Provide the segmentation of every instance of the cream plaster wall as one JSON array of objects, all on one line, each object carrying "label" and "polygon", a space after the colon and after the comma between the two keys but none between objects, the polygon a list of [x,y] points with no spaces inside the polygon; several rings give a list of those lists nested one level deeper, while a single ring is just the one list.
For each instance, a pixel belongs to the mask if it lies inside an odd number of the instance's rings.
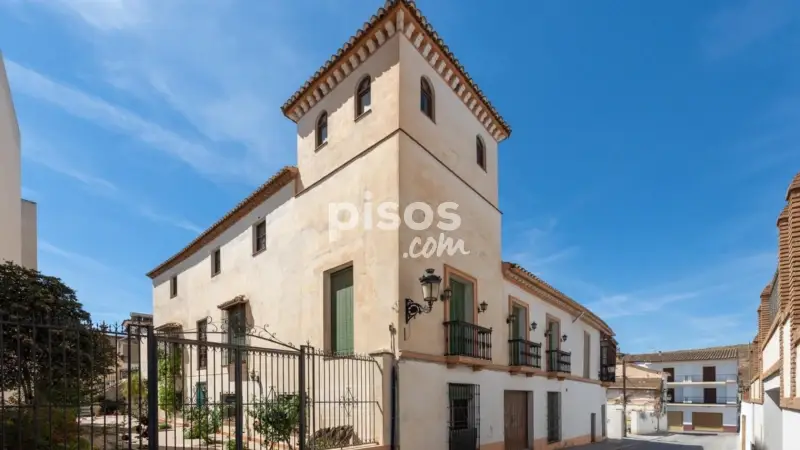
[{"label": "cream plaster wall", "polygon": [[783,334],[783,351],[782,353],[784,356],[782,360],[783,382],[783,397],[786,398],[790,397],[791,387],[793,381],[790,375],[791,373],[791,357],[792,353],[791,348],[791,318],[788,318],[779,331]]},{"label": "cream plaster wall", "polygon": [[[796,388],[796,397],[800,397],[800,370],[796,370],[795,376],[795,380],[794,380]],[[795,368],[800,367],[800,347],[797,347],[793,356],[796,362]]]},{"label": "cream plaster wall", "polygon": [[[641,389],[627,389],[627,393],[628,401],[627,406],[628,410],[654,410],[656,402],[658,399],[659,390]],[[606,397],[608,401],[608,404],[621,404],[622,400],[623,390],[619,388],[608,388]]]},{"label": "cream plaster wall", "polygon": [[498,355],[500,364],[508,363],[508,354],[507,345],[508,333],[505,318],[509,314],[507,296],[512,296],[529,305],[529,319],[527,323],[534,321],[538,324],[535,331],[530,331],[529,340],[542,344],[543,366],[545,357],[546,341],[545,335],[547,314],[561,320],[561,335],[567,334],[567,341],[560,343],[560,350],[571,352],[571,374],[583,377],[584,340],[584,331],[589,332],[591,343],[590,366],[589,379],[599,379],[600,363],[600,332],[581,320],[573,321],[574,317],[570,314],[545,302],[510,282],[506,281],[504,285],[504,296],[505,300],[501,316],[502,324],[495,325],[497,330],[503,330],[502,337],[504,345],[501,344],[502,353]]},{"label": "cream plaster wall", "polygon": [[744,450],[754,450],[754,444],[763,442],[763,412],[762,405],[743,402],[741,406],[741,416],[744,418],[740,421],[745,425],[740,428],[738,442],[745,441]]},{"label": "cream plaster wall", "polygon": [[[292,199],[294,186],[288,185],[203,249],[154,280],[154,318],[156,326],[173,321],[182,323],[185,329],[195,329],[195,322],[209,316],[219,322],[221,315],[218,305],[239,295],[249,297],[252,321],[257,326],[266,326],[282,340],[300,344],[310,340],[312,346],[321,348],[327,345],[326,275],[329,271],[352,264],[354,268],[355,310],[354,344],[356,352],[365,353],[392,346],[388,325],[394,321],[398,287],[397,231],[356,229],[343,231],[337,241],[331,243],[327,223],[327,204],[346,201],[361,205],[367,187],[377,201],[397,201],[397,138],[391,138],[373,151],[338,172],[321,185]],[[267,250],[252,256],[252,226],[263,218],[267,220]],[[221,248],[221,274],[211,277],[210,256],[216,248]],[[178,295],[174,299],[169,296],[169,279],[178,274]],[[384,167],[386,171],[375,171],[374,167]]]},{"label": "cream plaster wall", "polygon": [[[400,34],[397,34],[386,42],[371,56],[361,64],[332,91],[310,109],[297,123],[297,144],[298,166],[304,186],[309,186],[318,181],[346,162],[385,139],[399,128],[399,48]],[[354,95],[358,83],[367,75],[371,77],[371,110],[356,120]],[[328,113],[328,142],[317,149],[315,128],[317,119],[324,110]],[[387,172],[397,165],[393,165],[382,169]]]},{"label": "cream plaster wall", "polygon": [[37,203],[22,199],[21,204],[21,264],[25,267],[33,269],[37,269],[38,265],[38,241],[37,218]]},{"label": "cream plaster wall", "polygon": [[[467,367],[449,368],[440,364],[401,360],[398,364],[401,375],[400,380],[399,415],[400,447],[414,449],[434,449],[447,448],[448,398],[448,383],[476,384],[480,386],[480,436],[481,446],[504,441],[504,390],[517,390],[533,392],[533,439],[547,438],[547,391],[561,392],[562,412],[562,440],[588,435],[591,431],[591,413],[595,413],[595,432],[599,440],[601,432],[601,408],[606,404],[605,389],[599,385],[566,380],[562,381],[540,377],[513,376],[507,373],[487,370],[476,372]],[[424,380],[437,380],[430,383]]]},{"label": "cream plaster wall", "polygon": [[7,260],[20,264],[22,253],[21,234],[22,224],[20,200],[21,196],[21,173],[20,134],[7,77],[3,61],[2,53],[0,53],[0,261]]},{"label": "cream plaster wall", "polygon": [[762,352],[763,369],[766,370],[768,369],[777,362],[780,356],[780,349],[779,342],[780,336],[777,330],[770,338],[767,343]]},{"label": "cream plaster wall", "polygon": [[[405,93],[400,98],[400,125],[406,133],[454,172],[458,177],[462,178],[493,205],[498,206],[498,145],[464,103],[405,37],[399,42],[399,51],[401,60],[400,71],[400,92]],[[435,102],[435,122],[420,112],[420,80],[423,75],[429,80],[434,90]],[[476,162],[476,138],[480,134],[486,146],[487,162],[486,172]],[[500,237],[497,233],[498,244]]]}]

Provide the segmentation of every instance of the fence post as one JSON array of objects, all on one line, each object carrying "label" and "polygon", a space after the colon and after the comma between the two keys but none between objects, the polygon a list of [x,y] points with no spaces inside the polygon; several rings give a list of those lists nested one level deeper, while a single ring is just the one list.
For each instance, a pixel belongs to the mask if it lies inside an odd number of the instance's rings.
[{"label": "fence post", "polygon": [[306,431],[307,425],[306,421],[307,415],[307,396],[305,379],[306,381],[306,362],[307,346],[301,345],[298,363],[298,370],[299,402],[300,406],[299,417],[299,450],[306,450]]},{"label": "fence post", "polygon": [[158,349],[157,341],[153,326],[147,326],[147,348],[148,374],[147,384],[148,422],[147,426],[148,436],[148,450],[158,450],[159,446],[158,441],[159,434],[158,411],[158,357],[157,353]]},{"label": "fence post", "polygon": [[235,442],[237,450],[243,450],[243,427],[244,429],[243,412],[242,383],[243,383],[242,364],[242,354],[241,347],[237,345],[230,350],[235,352],[234,364],[235,364],[234,370],[235,388],[234,392],[236,397],[235,408]]}]

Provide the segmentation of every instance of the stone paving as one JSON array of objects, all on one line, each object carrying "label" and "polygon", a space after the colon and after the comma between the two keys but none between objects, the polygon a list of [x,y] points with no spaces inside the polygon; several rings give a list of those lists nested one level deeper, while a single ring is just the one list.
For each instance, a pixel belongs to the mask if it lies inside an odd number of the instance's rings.
[{"label": "stone paving", "polygon": [[737,450],[738,434],[686,434],[671,434],[656,436],[634,436],[620,440],[608,440],[604,442],[575,447],[576,450]]}]

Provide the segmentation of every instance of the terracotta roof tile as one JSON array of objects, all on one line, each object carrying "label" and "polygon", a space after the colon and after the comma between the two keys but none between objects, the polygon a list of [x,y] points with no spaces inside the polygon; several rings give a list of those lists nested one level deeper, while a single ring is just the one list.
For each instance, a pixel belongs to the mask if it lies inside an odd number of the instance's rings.
[{"label": "terracotta roof tile", "polygon": [[777,222],[780,222],[784,220],[788,220],[789,216],[788,211],[788,205],[785,205],[783,209],[781,211],[777,219]]},{"label": "terracotta roof tile", "polygon": [[147,276],[153,279],[184,260],[207,244],[268,198],[273,195],[296,178],[299,172],[295,166],[286,166],[275,174],[210,227],[193,240],[184,248],[148,273]]},{"label": "terracotta roof tile", "polygon": [[798,172],[794,177],[787,190],[787,199],[788,201],[788,197],[793,191],[797,190],[800,190],[800,172]]},{"label": "terracotta roof tile", "polygon": [[[343,60],[350,50],[357,47],[362,39],[370,34],[377,25],[397,8],[404,6],[413,14],[415,18],[434,42],[438,44],[445,56],[451,60],[456,69],[460,71],[469,86],[486,106],[508,137],[511,133],[511,128],[505,121],[481,90],[439,35],[433,28],[428,20],[417,7],[413,0],[387,0],[383,6],[338,50],[282,105],[281,109],[284,114],[291,119],[290,112],[298,101],[308,94],[315,85],[333,72],[339,62]],[[399,29],[397,33],[403,33]]]},{"label": "terracotta roof tile", "polygon": [[513,272],[525,278],[531,283],[570,306],[579,313],[583,313],[591,320],[597,324],[600,328],[611,336],[614,336],[613,331],[610,326],[587,308],[554,287],[518,264],[509,262],[503,262],[504,268]]},{"label": "terracotta roof tile", "polygon": [[747,344],[735,345],[685,350],[669,351],[658,353],[632,354],[625,356],[625,362],[668,362],[691,361],[734,359],[740,358],[740,350],[749,348]]}]

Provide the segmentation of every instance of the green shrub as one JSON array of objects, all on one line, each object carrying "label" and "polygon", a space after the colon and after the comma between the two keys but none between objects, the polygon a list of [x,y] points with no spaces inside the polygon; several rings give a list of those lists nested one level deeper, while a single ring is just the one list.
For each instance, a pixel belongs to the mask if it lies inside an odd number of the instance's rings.
[{"label": "green shrub", "polygon": [[0,432],[4,437],[1,450],[49,450],[53,448],[64,448],[74,450],[90,449],[90,446],[85,446],[80,437],[80,430],[75,411],[65,408],[41,405],[36,407],[28,407],[18,411],[16,408],[6,406],[4,410],[4,416]]},{"label": "green shrub", "polygon": [[254,398],[252,407],[248,409],[248,413],[254,420],[253,428],[257,433],[261,434],[270,447],[275,444],[283,443],[290,444],[291,437],[299,429],[300,413],[300,399],[298,395],[292,394],[282,394],[270,399],[260,400]]},{"label": "green shrub", "polygon": [[205,443],[210,443],[214,442],[214,435],[220,431],[222,426],[222,413],[219,407],[200,406],[198,407],[190,408],[184,411],[184,421],[187,422],[189,427],[183,432],[186,439],[203,439]]}]

